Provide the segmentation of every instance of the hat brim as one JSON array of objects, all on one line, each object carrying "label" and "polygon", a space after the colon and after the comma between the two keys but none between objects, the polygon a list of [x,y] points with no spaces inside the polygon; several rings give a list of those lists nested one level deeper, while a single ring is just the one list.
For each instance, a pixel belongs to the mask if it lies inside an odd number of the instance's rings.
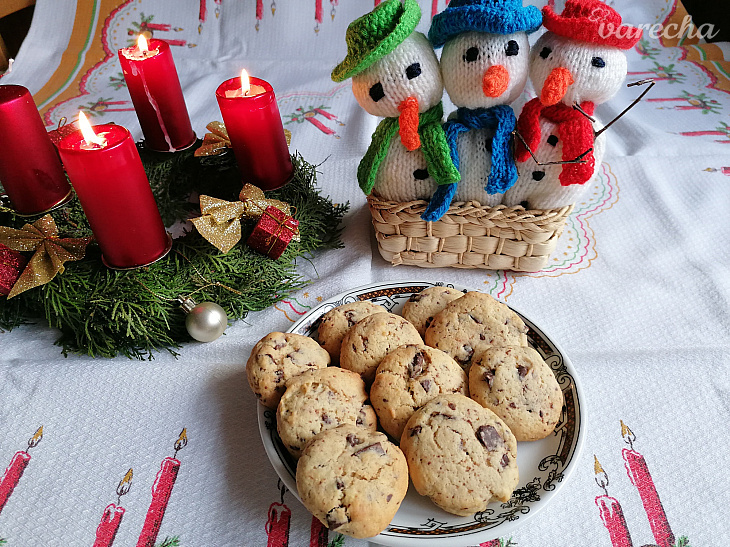
[{"label": "hat brim", "polygon": [[336,82],[341,82],[363,71],[381,58],[387,55],[397,48],[406,38],[414,32],[421,18],[421,9],[416,0],[404,0],[404,9],[394,29],[382,40],[376,44],[374,48],[366,52],[362,52],[357,56],[353,56],[349,51],[346,58],[334,68],[331,74],[331,79]]},{"label": "hat brim", "polygon": [[462,33],[474,31],[502,35],[520,32],[533,33],[541,27],[543,17],[539,9],[534,6],[526,6],[514,11],[510,10],[485,9],[480,6],[460,6],[458,7],[450,7],[434,16],[428,36],[434,48],[440,48],[451,38]]},{"label": "hat brim", "polygon": [[594,44],[611,46],[624,50],[632,49],[642,37],[643,30],[639,28],[622,24],[617,25],[609,21],[597,21],[584,17],[564,17],[558,14],[548,5],[543,8],[543,24],[547,30],[564,37]]}]

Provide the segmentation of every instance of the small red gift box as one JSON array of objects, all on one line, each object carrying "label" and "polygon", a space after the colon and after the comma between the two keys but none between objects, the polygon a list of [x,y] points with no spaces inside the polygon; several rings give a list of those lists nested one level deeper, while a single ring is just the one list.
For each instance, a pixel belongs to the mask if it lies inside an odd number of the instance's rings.
[{"label": "small red gift box", "polygon": [[298,233],[298,229],[299,221],[272,206],[268,206],[265,210],[255,226],[247,241],[247,245],[259,252],[271,258],[276,259],[280,257],[291,241]]},{"label": "small red gift box", "polygon": [[0,243],[0,294],[7,296],[16,282],[25,267],[27,263],[27,259],[18,252],[11,249]]}]

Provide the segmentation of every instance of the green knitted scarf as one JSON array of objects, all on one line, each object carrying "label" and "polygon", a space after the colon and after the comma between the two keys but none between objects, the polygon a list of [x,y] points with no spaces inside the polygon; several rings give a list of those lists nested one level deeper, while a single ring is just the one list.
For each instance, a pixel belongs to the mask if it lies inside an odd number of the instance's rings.
[{"label": "green knitted scarf", "polygon": [[[449,146],[441,124],[443,113],[443,107],[441,101],[435,106],[419,115],[419,126],[418,131],[421,141],[421,147],[426,158],[429,175],[440,185],[455,183],[460,180],[460,175],[451,158]],[[381,121],[373,134],[371,143],[365,155],[358,166],[357,176],[359,185],[366,195],[370,194],[375,183],[377,172],[389,149],[391,141],[399,133],[399,120],[396,116]]]}]

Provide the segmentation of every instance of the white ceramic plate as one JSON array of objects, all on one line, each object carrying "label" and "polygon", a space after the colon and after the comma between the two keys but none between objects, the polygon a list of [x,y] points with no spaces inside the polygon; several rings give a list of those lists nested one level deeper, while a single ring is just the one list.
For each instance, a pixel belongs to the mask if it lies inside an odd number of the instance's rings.
[{"label": "white ceramic plate", "polygon": [[[505,503],[493,502],[482,512],[466,517],[452,515],[435,506],[428,498],[418,495],[411,483],[407,495],[389,527],[370,541],[389,546],[449,545],[453,547],[474,545],[507,535],[533,516],[553,499],[575,468],[575,463],[579,458],[585,436],[585,420],[581,412],[584,403],[583,394],[571,363],[554,342],[525,316],[513,308],[527,324],[529,341],[551,367],[564,393],[565,403],[560,420],[553,434],[539,441],[518,443],[518,464],[520,481],[510,500]],[[399,315],[409,296],[433,285],[444,285],[465,291],[470,289],[449,284],[426,282],[376,283],[354,289],[323,302],[300,319],[288,331],[316,338],[319,320],[322,315],[336,306],[357,301],[370,300]],[[276,472],[290,491],[298,498],[296,483],[296,463],[283,446],[276,431],[275,412],[258,403],[259,430],[266,452]]]}]

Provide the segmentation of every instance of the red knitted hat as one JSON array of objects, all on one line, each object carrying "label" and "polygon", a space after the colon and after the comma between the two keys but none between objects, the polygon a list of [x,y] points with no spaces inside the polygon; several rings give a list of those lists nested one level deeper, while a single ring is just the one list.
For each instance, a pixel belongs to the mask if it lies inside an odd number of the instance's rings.
[{"label": "red knitted hat", "polygon": [[549,4],[543,8],[543,25],[550,31],[561,36],[589,43],[611,46],[626,50],[631,48],[638,42],[642,35],[642,29],[622,24],[622,17],[613,8],[598,0],[567,0],[563,12],[558,15]]}]

